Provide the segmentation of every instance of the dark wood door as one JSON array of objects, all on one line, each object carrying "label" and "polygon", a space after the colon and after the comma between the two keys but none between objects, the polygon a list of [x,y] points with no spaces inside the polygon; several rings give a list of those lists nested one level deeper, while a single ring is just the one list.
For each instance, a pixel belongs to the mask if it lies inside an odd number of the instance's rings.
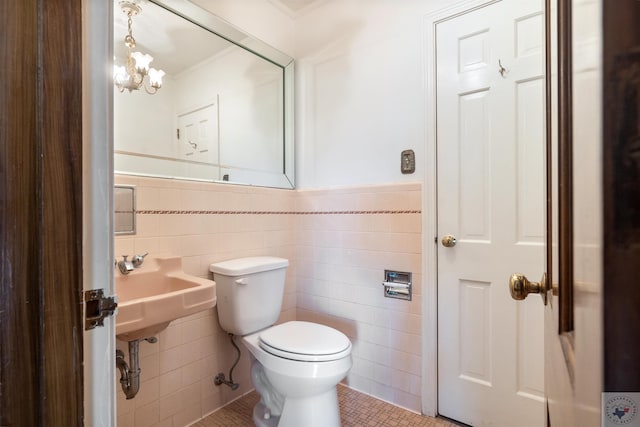
[{"label": "dark wood door", "polygon": [[83,424],[82,337],[83,333],[81,293],[82,283],[82,115],[81,0],[2,0],[0,4],[0,367],[0,426],[77,426]]},{"label": "dark wood door", "polygon": [[603,174],[604,234],[604,327],[605,331],[604,352],[604,392],[640,392],[640,287],[637,283],[640,272],[640,25],[640,3],[636,0],[621,0],[614,2],[603,1],[603,150],[604,170]]},{"label": "dark wood door", "polygon": [[554,426],[577,425],[584,426],[617,425],[631,422],[632,412],[615,412],[618,395],[634,400],[635,407],[640,406],[636,393],[640,391],[640,309],[640,289],[636,284],[640,271],[640,32],[640,2],[634,0],[579,2],[568,0],[549,0],[550,34],[557,34],[550,59],[550,128],[554,131],[550,136],[552,178],[550,182],[551,205],[558,207],[549,211],[552,225],[551,256],[549,260],[551,279],[545,343],[546,384],[550,424]]}]

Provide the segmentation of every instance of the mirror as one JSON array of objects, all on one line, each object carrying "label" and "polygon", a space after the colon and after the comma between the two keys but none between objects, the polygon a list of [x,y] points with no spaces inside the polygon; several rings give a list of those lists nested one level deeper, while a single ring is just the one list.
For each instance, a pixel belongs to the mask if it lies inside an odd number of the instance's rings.
[{"label": "mirror", "polygon": [[123,185],[114,185],[114,231],[116,235],[127,235],[136,233],[135,208],[135,186]]},{"label": "mirror", "polygon": [[[165,71],[161,86],[153,96],[143,89],[120,91],[114,86],[114,166],[115,173],[285,188],[294,189],[293,137],[293,59],[186,0],[151,0],[134,3],[142,10],[131,18],[131,31],[137,45],[132,49],[153,56],[150,66]],[[114,65],[124,66],[128,53],[123,39],[128,34],[127,16],[121,9],[122,1],[114,1]]]}]

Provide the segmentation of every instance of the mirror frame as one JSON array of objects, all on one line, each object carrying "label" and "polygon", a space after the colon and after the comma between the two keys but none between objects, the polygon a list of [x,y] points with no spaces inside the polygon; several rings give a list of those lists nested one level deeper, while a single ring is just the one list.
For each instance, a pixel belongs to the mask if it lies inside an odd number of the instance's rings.
[{"label": "mirror frame", "polygon": [[[225,21],[221,18],[187,0],[147,0],[151,3],[165,9],[202,28],[209,31],[283,69],[283,83],[284,87],[283,100],[284,109],[283,114],[284,119],[283,126],[283,173],[284,179],[282,185],[276,188],[295,189],[294,106],[294,62],[293,58],[262,41],[257,39],[239,28]],[[255,186],[266,186],[254,183],[231,182],[235,184],[243,184]],[[209,182],[221,183],[224,181],[213,179]]]}]

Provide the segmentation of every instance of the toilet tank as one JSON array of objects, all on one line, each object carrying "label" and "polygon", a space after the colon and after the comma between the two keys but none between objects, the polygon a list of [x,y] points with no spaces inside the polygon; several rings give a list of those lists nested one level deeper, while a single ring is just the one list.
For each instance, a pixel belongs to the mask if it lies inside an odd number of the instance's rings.
[{"label": "toilet tank", "polygon": [[229,333],[242,336],[258,331],[274,324],[278,318],[281,310],[285,281],[286,269],[289,263],[287,259],[274,257],[249,257],[229,260],[210,265],[210,270],[213,274],[213,279],[216,283],[218,317],[222,329]]}]

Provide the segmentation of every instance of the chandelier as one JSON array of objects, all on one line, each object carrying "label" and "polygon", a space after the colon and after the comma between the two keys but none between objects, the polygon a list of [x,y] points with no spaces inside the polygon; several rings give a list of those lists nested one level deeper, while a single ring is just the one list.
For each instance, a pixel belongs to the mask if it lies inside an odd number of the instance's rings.
[{"label": "chandelier", "polygon": [[126,89],[130,92],[143,88],[148,94],[155,94],[158,89],[162,87],[162,78],[166,72],[154,68],[150,68],[150,64],[153,60],[153,57],[138,51],[132,51],[136,46],[136,42],[132,34],[132,18],[141,12],[140,6],[132,2],[126,1],[121,1],[120,6],[123,12],[127,15],[128,21],[128,33],[124,39],[124,43],[127,48],[127,54],[125,66],[114,64],[114,84],[121,93]]}]

